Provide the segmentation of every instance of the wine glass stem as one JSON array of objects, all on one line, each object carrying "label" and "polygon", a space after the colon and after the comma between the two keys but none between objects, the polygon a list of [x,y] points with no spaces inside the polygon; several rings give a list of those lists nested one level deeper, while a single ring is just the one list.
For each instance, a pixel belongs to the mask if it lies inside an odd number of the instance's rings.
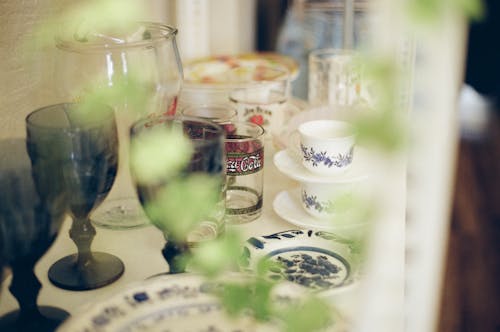
[{"label": "wine glass stem", "polygon": [[89,218],[75,218],[73,222],[69,232],[70,237],[76,245],[78,250],[77,263],[77,268],[83,270],[93,259],[91,249],[91,244],[96,233],[96,231],[94,227],[91,223]]},{"label": "wine glass stem", "polygon": [[38,309],[37,302],[38,294],[41,288],[41,284],[34,273],[34,262],[28,259],[26,260],[21,260],[11,265],[12,268],[13,278],[9,289],[18,302],[20,309],[20,313],[18,317],[18,321],[29,321],[38,318],[42,316]]},{"label": "wine glass stem", "polygon": [[162,253],[169,265],[170,270],[169,274],[184,273],[186,269],[186,259],[185,255],[189,254],[189,246],[183,242],[179,242],[171,240],[167,240],[167,242],[162,250]]}]

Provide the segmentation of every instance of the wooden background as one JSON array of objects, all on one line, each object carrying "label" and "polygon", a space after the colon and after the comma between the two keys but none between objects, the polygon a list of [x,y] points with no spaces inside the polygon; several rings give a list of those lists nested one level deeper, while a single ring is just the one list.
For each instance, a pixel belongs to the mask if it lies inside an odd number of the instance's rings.
[{"label": "wooden background", "polygon": [[451,224],[441,307],[440,323],[438,331],[449,332],[469,331],[474,332],[500,332],[500,112],[496,112],[489,124],[488,132],[482,140],[476,141],[461,140],[457,166],[454,203]]}]

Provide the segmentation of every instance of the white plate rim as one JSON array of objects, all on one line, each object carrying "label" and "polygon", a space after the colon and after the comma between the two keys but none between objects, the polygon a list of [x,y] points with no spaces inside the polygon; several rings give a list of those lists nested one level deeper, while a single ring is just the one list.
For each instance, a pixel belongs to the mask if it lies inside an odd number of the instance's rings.
[{"label": "white plate rim", "polygon": [[[103,296],[78,308],[76,312],[58,327],[57,332],[117,332],[125,330],[131,326],[142,331],[140,323],[145,321],[159,317],[165,322],[172,318],[183,319],[189,317],[189,310],[200,311],[194,313],[198,319],[215,312],[223,314],[223,307],[215,296],[203,291],[206,282],[213,282],[196,273],[182,273],[180,274],[165,274],[154,276],[148,279],[131,283],[124,288],[110,295]],[[291,283],[284,283],[276,289],[276,294],[281,300],[286,300],[286,296],[293,298],[305,295],[303,288]],[[243,317],[241,322],[246,326],[237,326],[243,331],[252,330],[252,326],[261,326],[267,331],[268,325],[257,323]],[[217,326],[218,330],[222,328],[225,332],[228,328],[232,330],[235,326],[224,326],[225,318],[221,316],[223,320],[218,322],[222,326]],[[245,277],[245,274],[234,272],[224,276],[224,278]],[[157,321],[150,326],[155,332],[160,325],[154,325]],[[173,331],[177,331],[175,326],[169,326]],[[114,315],[121,310],[122,315]],[[228,317],[226,322],[234,322]],[[143,326],[145,331],[151,330]],[[207,326],[203,326],[205,332]],[[186,331],[185,327],[180,331]]]},{"label": "white plate rim", "polygon": [[368,179],[370,175],[367,169],[369,162],[366,150],[357,146],[355,149],[355,156],[352,165],[344,172],[328,176],[316,174],[311,172],[304,167],[298,158],[298,156],[294,156],[292,152],[288,149],[284,149],[279,151],[274,154],[273,159],[274,164],[280,172],[293,179],[301,182],[318,183],[348,183]]},{"label": "white plate rim", "polygon": [[[313,228],[317,230],[321,230],[333,232],[337,232],[340,234],[345,231],[351,231],[366,226],[368,223],[360,223],[345,225],[338,225],[328,219],[321,219],[315,218],[307,213],[303,208],[299,202],[300,190],[299,188],[291,188],[293,189],[280,191],[275,197],[273,201],[273,209],[278,216],[290,223],[301,228]],[[283,202],[285,203],[287,208],[281,208],[280,206],[284,205]],[[331,216],[334,220],[335,215]]]}]

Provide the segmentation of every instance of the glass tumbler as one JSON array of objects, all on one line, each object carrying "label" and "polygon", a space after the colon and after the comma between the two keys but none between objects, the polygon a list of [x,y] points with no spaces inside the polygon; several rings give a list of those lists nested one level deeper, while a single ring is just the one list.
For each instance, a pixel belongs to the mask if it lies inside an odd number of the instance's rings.
[{"label": "glass tumbler", "polygon": [[239,224],[249,222],[256,219],[261,215],[263,203],[263,185],[264,163],[264,129],[259,125],[249,122],[238,122],[234,124],[234,129],[231,133],[227,133],[225,141],[226,157],[226,181],[227,185],[226,194],[226,223],[231,224]]},{"label": "glass tumbler", "polygon": [[360,69],[356,62],[357,54],[354,50],[336,49],[329,48],[327,49],[320,49],[312,51],[309,56],[309,72],[308,101],[313,106],[351,106],[361,99]]},{"label": "glass tumbler", "polygon": [[203,104],[199,105],[193,104],[185,107],[181,110],[181,114],[185,116],[192,117],[202,118],[216,123],[222,127],[226,133],[232,132],[234,128],[233,123],[237,121],[237,113],[235,109],[229,105],[223,104]]},{"label": "glass tumbler", "polygon": [[231,70],[229,74],[231,81],[235,84],[235,88],[230,92],[229,99],[236,109],[238,113],[238,120],[254,123],[263,127],[266,132],[265,139],[271,139],[273,135],[279,135],[282,129],[286,119],[286,110],[289,93],[289,72],[284,68],[266,67],[268,66],[254,67],[250,66],[246,67],[237,67]]}]

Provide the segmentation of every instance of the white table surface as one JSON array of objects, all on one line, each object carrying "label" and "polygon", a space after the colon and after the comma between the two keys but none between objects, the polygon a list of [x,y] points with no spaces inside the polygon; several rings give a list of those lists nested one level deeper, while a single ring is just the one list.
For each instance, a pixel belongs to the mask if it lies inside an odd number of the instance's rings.
[{"label": "white table surface", "polygon": [[[81,306],[105,299],[127,288],[130,284],[139,282],[153,275],[167,271],[167,264],[160,252],[165,243],[161,232],[152,226],[133,230],[111,230],[98,228],[92,246],[93,251],[101,251],[113,254],[121,258],[125,265],[125,271],[122,277],[112,284],[98,289],[86,291],[67,291],[54,286],[48,281],[47,272],[50,266],[59,259],[77,250],[68,234],[71,222],[68,218],[64,223],[57,239],[49,250],[36,265],[35,272],[42,285],[38,300],[38,305],[50,305],[65,309],[71,314],[81,312]],[[384,221],[378,229],[387,235],[377,241],[379,249],[373,248],[376,269],[369,272],[373,277],[359,285],[375,285],[385,284],[387,289],[381,296],[387,300],[386,309],[380,315],[398,323],[393,331],[399,331],[403,323],[404,255],[404,184],[405,174],[404,169],[396,165],[395,167],[385,167],[378,186],[383,186],[382,196],[389,196],[385,199],[390,206],[379,217]],[[273,200],[280,191],[294,189],[300,184],[279,172],[273,162],[273,156],[277,150],[267,142],[265,153],[264,186],[264,202],[262,216],[248,224],[229,226],[240,230],[244,238],[275,233],[281,231],[300,228],[278,217],[273,209]],[[354,319],[361,316],[357,312],[364,309],[362,303],[366,302],[363,296],[371,292],[364,287],[356,287],[357,291],[342,292],[336,299],[335,304],[344,316]],[[11,279],[10,275],[3,283],[0,298],[0,316],[18,308],[17,303],[8,290]],[[376,166],[372,162],[370,166]],[[385,257],[382,261],[379,257]],[[389,277],[385,276],[389,272]]]}]

